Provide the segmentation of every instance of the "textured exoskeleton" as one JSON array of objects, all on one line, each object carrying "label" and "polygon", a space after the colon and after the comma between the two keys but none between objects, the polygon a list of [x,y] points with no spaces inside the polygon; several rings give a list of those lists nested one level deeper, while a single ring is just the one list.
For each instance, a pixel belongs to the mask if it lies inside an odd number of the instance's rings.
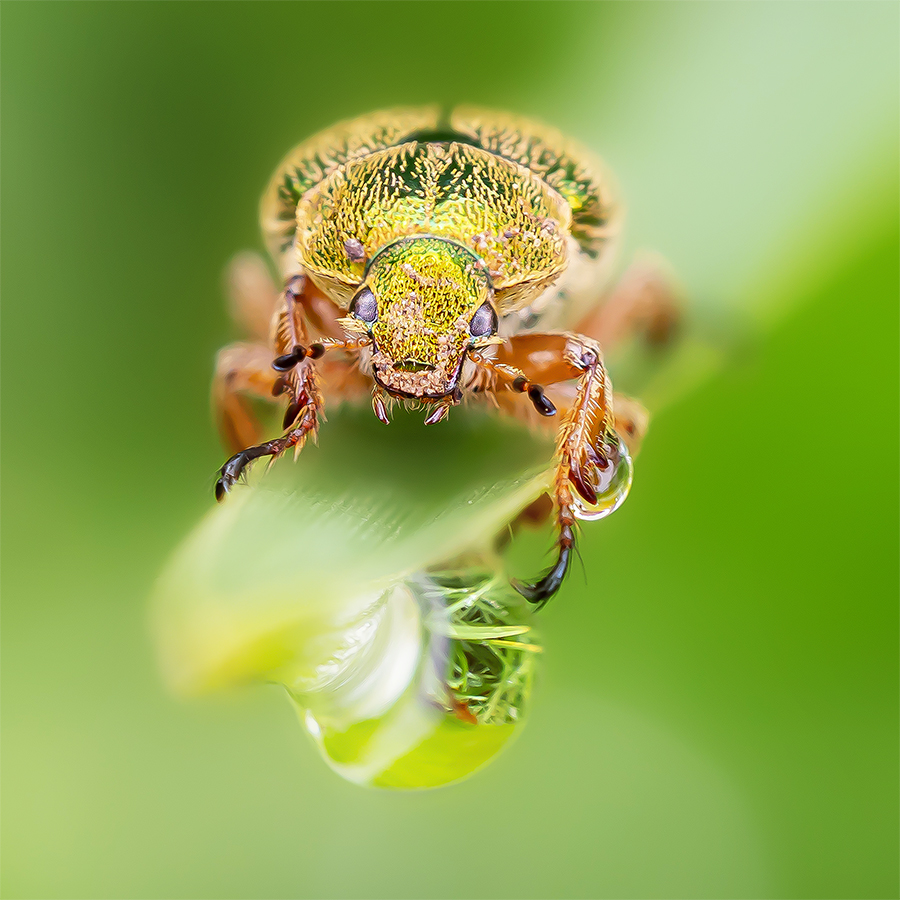
[{"label": "textured exoskeleton", "polygon": [[[620,216],[609,180],[598,161],[551,129],[512,115],[462,107],[445,116],[437,107],[385,111],[341,124],[301,144],[283,160],[264,195],[261,211],[264,236],[279,272],[282,290],[277,293],[259,259],[241,256],[232,269],[233,293],[253,342],[230,345],[220,353],[213,393],[223,437],[236,452],[221,469],[215,491],[221,500],[253,459],[299,449],[318,426],[324,395],[344,400],[371,395],[375,414],[387,424],[390,403],[397,398],[427,406],[426,425],[441,421],[467,393],[492,397],[500,410],[557,424],[557,466],[553,492],[558,541],[558,560],[535,584],[516,584],[525,597],[540,605],[559,588],[571,558],[575,518],[598,518],[618,507],[631,481],[631,458],[646,424],[646,415],[636,402],[614,397],[600,347],[604,341],[643,326],[651,336],[669,329],[672,306],[654,273],[633,278],[602,308]],[[283,435],[264,442],[242,394],[287,398]],[[524,393],[530,406],[514,399]]]}]

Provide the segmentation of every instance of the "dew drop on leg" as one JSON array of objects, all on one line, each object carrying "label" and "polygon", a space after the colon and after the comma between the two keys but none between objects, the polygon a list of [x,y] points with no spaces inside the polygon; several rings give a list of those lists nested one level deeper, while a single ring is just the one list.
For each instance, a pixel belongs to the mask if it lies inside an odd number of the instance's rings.
[{"label": "dew drop on leg", "polygon": [[596,491],[597,499],[595,503],[589,503],[576,493],[573,496],[573,511],[576,517],[582,520],[591,521],[606,517],[619,508],[627,496],[631,486],[633,474],[633,464],[626,445],[614,432],[609,442],[599,445],[597,456],[600,463],[596,469],[597,476],[592,485]]}]

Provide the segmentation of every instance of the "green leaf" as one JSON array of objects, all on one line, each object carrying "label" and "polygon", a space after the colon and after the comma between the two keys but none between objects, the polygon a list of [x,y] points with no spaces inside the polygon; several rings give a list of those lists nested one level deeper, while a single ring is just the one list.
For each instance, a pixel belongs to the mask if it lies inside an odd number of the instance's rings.
[{"label": "green leaf", "polygon": [[[422,428],[419,414],[400,413],[387,429],[368,411],[342,409],[321,431],[321,446],[307,445],[296,462],[283,458],[267,473],[262,465],[220,505],[212,509],[179,549],[156,587],[153,619],[162,666],[168,683],[185,694],[268,677],[290,663],[310,677],[342,643],[340,632],[361,619],[389,586],[423,569],[450,561],[467,552],[483,553],[520,509],[538,496],[549,485],[552,441],[480,410],[462,408],[438,427]],[[521,632],[496,627],[482,637],[494,638]]]}]

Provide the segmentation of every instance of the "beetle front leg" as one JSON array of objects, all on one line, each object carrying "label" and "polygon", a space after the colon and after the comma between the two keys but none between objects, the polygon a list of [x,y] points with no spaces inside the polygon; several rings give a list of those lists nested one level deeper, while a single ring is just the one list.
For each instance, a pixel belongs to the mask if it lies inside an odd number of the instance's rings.
[{"label": "beetle front leg", "polygon": [[318,427],[318,418],[322,403],[311,361],[306,360],[299,378],[290,381],[292,399],[285,414],[284,425],[286,432],[282,437],[247,448],[235,454],[222,466],[215,487],[216,500],[221,501],[239,479],[246,468],[253,460],[267,456],[274,459],[292,447],[299,452],[310,434],[315,435]]},{"label": "beetle front leg", "polygon": [[286,432],[282,437],[246,448],[234,454],[221,468],[215,487],[216,499],[221,501],[239,479],[246,468],[253,460],[266,456],[276,458],[291,447],[301,448],[310,433],[315,433],[322,402],[312,361],[324,351],[321,344],[306,348],[307,332],[303,319],[303,301],[307,280],[302,274],[289,279],[282,296],[282,306],[276,316],[274,328],[274,343],[276,352],[280,354],[270,365],[274,382],[289,399],[283,425]]},{"label": "beetle front leg", "polygon": [[523,390],[527,385],[533,404],[537,397],[549,403],[531,377],[549,385],[578,378],[574,394],[565,412],[557,437],[557,464],[553,493],[558,537],[556,562],[533,584],[513,582],[517,590],[540,608],[559,588],[568,569],[575,544],[575,523],[578,513],[598,503],[623,457],[627,458],[614,429],[613,394],[598,342],[576,334],[528,334],[514,337],[498,349],[497,360],[474,359],[493,373],[495,391],[504,380],[512,390]]},{"label": "beetle front leg", "polygon": [[566,335],[561,357],[571,376],[579,376],[575,398],[560,427],[557,442],[558,462],[554,485],[557,532],[557,561],[539,580],[532,584],[515,584],[520,593],[539,607],[544,605],[560,587],[568,569],[575,542],[576,509],[583,503],[592,506],[598,502],[598,487],[602,479],[601,472],[618,462],[610,458],[618,444],[613,427],[612,388],[609,377],[603,364],[599,343],[578,335]]},{"label": "beetle front leg", "polygon": [[[279,394],[287,395],[289,401],[283,420],[285,433],[282,437],[249,447],[234,454],[221,468],[215,487],[216,498],[221,502],[253,460],[267,456],[274,459],[292,447],[298,454],[310,435],[315,436],[323,403],[315,362],[330,350],[356,351],[369,344],[371,340],[366,336],[344,340],[328,336],[310,343],[304,317],[308,314],[316,323],[316,327],[327,334],[336,332],[339,326],[334,314],[335,307],[327,301],[316,304],[316,295],[307,293],[308,282],[304,275],[297,275],[288,282],[283,295],[283,307],[277,315],[274,327],[274,345],[278,356],[270,362]],[[335,369],[347,368],[338,365]]]}]

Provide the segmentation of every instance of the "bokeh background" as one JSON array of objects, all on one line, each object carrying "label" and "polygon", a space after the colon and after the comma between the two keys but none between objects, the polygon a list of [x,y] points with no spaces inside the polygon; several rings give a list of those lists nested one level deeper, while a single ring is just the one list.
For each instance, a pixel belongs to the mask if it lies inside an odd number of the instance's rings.
[{"label": "bokeh background", "polygon": [[[896,897],[898,892],[898,5],[884,3],[776,4],[6,3],[2,7],[3,897]],[[615,170],[629,207],[627,253],[650,246],[670,259],[692,301],[693,316],[732,336],[725,364],[694,383],[674,383],[641,454],[633,497],[609,523],[583,530],[584,577],[577,573],[542,618],[547,649],[529,728],[501,760],[466,783],[429,794],[398,795],[355,788],[326,769],[275,687],[186,702],[169,697],[160,683],[146,624],[146,598],[170,551],[210,505],[212,476],[222,457],[207,411],[213,352],[232,336],[222,300],[221,269],[236,250],[259,247],[255,204],[273,166],[295,141],[339,119],[388,104],[475,101],[544,118],[598,150]]]}]

